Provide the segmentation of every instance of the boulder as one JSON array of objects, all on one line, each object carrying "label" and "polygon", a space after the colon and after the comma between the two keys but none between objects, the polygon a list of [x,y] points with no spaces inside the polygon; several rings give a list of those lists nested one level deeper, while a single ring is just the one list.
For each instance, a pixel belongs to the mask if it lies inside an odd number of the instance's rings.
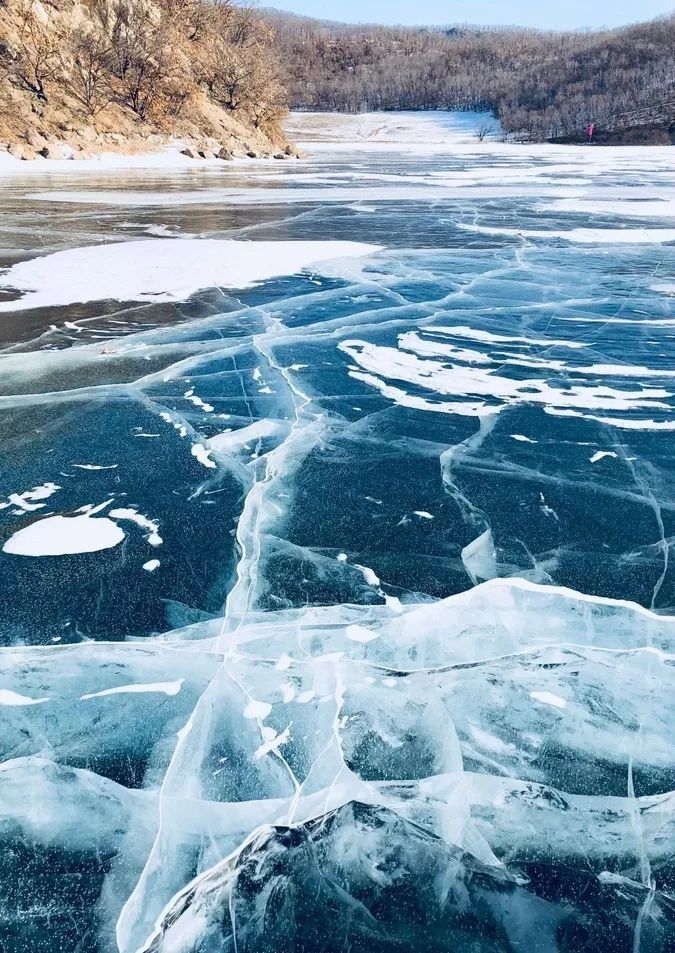
[{"label": "boulder", "polygon": [[25,139],[32,148],[39,150],[45,146],[46,138],[34,128],[29,128],[25,134]]},{"label": "boulder", "polygon": [[56,142],[45,146],[38,151],[38,155],[44,158],[49,159],[61,160],[66,158],[65,152],[62,146]]},{"label": "boulder", "polygon": [[221,147],[217,154],[217,158],[222,160],[229,161],[233,160],[234,157],[232,152],[225,147]]},{"label": "boulder", "polygon": [[24,155],[24,149],[25,147],[18,143],[11,143],[7,150],[10,155],[16,159],[23,159]]},{"label": "boulder", "polygon": [[196,159],[200,157],[196,150],[189,146],[181,150],[180,154],[192,159]]}]

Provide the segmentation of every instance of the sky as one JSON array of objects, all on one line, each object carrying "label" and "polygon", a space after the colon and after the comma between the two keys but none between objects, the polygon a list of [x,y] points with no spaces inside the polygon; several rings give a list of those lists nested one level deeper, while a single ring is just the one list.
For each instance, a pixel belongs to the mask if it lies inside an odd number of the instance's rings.
[{"label": "sky", "polygon": [[456,0],[276,0],[266,0],[266,5],[310,16],[352,22],[372,22],[392,24],[440,25],[460,23],[504,25],[511,24],[547,29],[566,29],[611,27],[648,19],[675,11],[675,1],[661,2],[654,0],[565,0],[555,3],[539,0]]}]

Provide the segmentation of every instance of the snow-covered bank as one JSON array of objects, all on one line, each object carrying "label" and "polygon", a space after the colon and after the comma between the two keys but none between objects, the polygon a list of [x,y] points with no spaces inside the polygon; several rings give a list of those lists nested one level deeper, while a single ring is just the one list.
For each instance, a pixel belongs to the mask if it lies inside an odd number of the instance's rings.
[{"label": "snow-covered bank", "polygon": [[41,158],[26,160],[18,159],[6,152],[0,150],[0,177],[52,173],[69,173],[74,174],[92,172],[149,170],[154,171],[190,171],[202,169],[223,169],[233,166],[247,166],[253,163],[274,163],[275,159],[268,157],[253,158],[237,156],[226,161],[218,158],[192,158],[184,154],[182,143],[157,152],[135,153],[106,152],[86,158],[47,159]]},{"label": "snow-covered bank", "polygon": [[292,112],[284,124],[288,137],[302,139],[315,146],[322,144],[332,147],[357,144],[364,146],[390,147],[401,143],[431,146],[476,142],[480,129],[486,141],[495,139],[500,133],[499,121],[486,112],[451,112],[436,110],[426,111],[377,112],[354,114],[313,112]]},{"label": "snow-covered bank", "polygon": [[[559,157],[611,169],[621,160],[646,161],[649,168],[656,162],[664,168],[672,169],[674,151],[672,146],[596,146],[502,141],[499,122],[487,113],[465,112],[420,111],[349,114],[309,112],[290,113],[285,125],[286,134],[304,150],[321,153],[326,152],[336,153],[355,150],[384,152],[388,151],[422,155],[451,153],[460,156],[520,157],[524,160]],[[489,129],[481,141],[479,134],[481,127]]]}]

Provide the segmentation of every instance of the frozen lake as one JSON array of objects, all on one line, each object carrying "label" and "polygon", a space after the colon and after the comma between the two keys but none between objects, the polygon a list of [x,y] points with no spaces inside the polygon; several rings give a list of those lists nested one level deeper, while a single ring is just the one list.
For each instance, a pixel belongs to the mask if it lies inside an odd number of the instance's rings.
[{"label": "frozen lake", "polygon": [[672,730],[675,666],[675,155],[672,149],[520,146],[500,142],[497,127],[479,142],[480,114],[292,115],[288,130],[310,155],[300,162],[188,163],[129,169],[93,162],[0,165],[0,719],[0,948],[5,953],[291,953],[409,953],[658,953],[675,948],[675,743]]}]

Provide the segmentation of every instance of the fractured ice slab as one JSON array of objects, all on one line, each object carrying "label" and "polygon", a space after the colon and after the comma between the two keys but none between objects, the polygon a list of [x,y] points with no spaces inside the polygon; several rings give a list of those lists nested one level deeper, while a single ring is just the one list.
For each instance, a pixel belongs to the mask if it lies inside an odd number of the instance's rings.
[{"label": "fractured ice slab", "polygon": [[[193,882],[167,908],[152,939],[142,953],[205,953],[283,949],[341,951],[348,947],[370,952],[429,948],[448,952],[467,947],[478,952],[576,949],[588,953],[598,945],[613,953],[630,949],[635,922],[648,895],[644,886],[583,874],[571,894],[564,880],[555,892],[538,894],[537,887],[490,868],[389,811],[354,802],[322,818],[294,829],[264,828],[236,855]],[[643,928],[647,947],[654,950],[672,937],[674,908],[667,895],[657,894]]]}]

